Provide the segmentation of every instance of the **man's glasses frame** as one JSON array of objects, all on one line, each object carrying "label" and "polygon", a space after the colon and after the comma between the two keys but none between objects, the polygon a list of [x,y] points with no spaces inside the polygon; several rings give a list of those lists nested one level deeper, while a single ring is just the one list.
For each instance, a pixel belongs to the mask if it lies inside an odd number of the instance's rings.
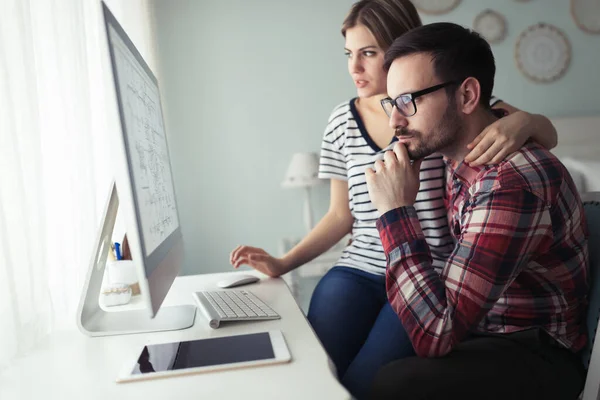
[{"label": "man's glasses frame", "polygon": [[[406,117],[410,117],[416,114],[417,110],[416,99],[425,95],[449,86],[462,83],[462,80],[453,80],[455,81],[450,81],[436,85],[411,93],[400,95],[394,99],[387,97],[380,101],[382,106],[388,116],[390,118],[395,106],[401,114]],[[412,110],[408,107],[412,102]]]}]

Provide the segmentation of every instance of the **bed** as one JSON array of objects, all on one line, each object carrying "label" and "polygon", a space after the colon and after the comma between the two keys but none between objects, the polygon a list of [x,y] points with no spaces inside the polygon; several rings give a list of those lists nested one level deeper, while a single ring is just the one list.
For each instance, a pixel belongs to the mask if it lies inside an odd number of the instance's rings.
[{"label": "bed", "polygon": [[556,154],[570,172],[580,192],[600,191],[600,116],[589,116],[587,117],[572,117],[551,119],[558,132],[558,146],[551,151]]}]

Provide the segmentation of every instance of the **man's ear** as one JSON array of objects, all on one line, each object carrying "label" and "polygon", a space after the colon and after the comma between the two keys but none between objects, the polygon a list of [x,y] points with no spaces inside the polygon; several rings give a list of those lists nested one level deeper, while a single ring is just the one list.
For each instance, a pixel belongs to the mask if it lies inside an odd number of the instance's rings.
[{"label": "man's ear", "polygon": [[481,95],[481,89],[479,81],[473,77],[469,77],[463,81],[457,92],[457,103],[461,111],[466,114],[470,114],[475,111],[479,103]]}]

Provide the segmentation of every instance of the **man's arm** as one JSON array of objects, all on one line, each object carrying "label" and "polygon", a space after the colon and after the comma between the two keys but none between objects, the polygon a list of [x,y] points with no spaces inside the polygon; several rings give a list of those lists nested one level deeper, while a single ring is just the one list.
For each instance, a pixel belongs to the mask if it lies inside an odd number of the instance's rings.
[{"label": "man's arm", "polygon": [[550,213],[545,204],[530,192],[518,189],[510,189],[481,194],[471,199],[473,203],[466,204],[461,217],[461,231],[455,248],[445,266],[441,277],[434,271],[430,253],[414,208],[410,206],[394,209],[381,216],[377,223],[388,263],[386,282],[387,295],[391,305],[400,318],[411,340],[417,355],[425,357],[443,356],[464,339],[468,332],[477,325],[528,262],[533,252],[549,248],[552,243]]}]

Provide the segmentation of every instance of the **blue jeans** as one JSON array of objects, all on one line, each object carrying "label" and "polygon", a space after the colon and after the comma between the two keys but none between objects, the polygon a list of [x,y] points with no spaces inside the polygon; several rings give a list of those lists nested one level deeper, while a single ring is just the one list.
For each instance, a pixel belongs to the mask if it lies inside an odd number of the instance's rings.
[{"label": "blue jeans", "polygon": [[358,399],[366,398],[371,389],[374,378],[379,369],[392,361],[415,355],[412,345],[398,317],[388,302],[385,289],[385,277],[372,274],[349,267],[333,267],[321,280],[314,291],[309,308],[308,319],[337,369],[338,376],[342,384]]}]

